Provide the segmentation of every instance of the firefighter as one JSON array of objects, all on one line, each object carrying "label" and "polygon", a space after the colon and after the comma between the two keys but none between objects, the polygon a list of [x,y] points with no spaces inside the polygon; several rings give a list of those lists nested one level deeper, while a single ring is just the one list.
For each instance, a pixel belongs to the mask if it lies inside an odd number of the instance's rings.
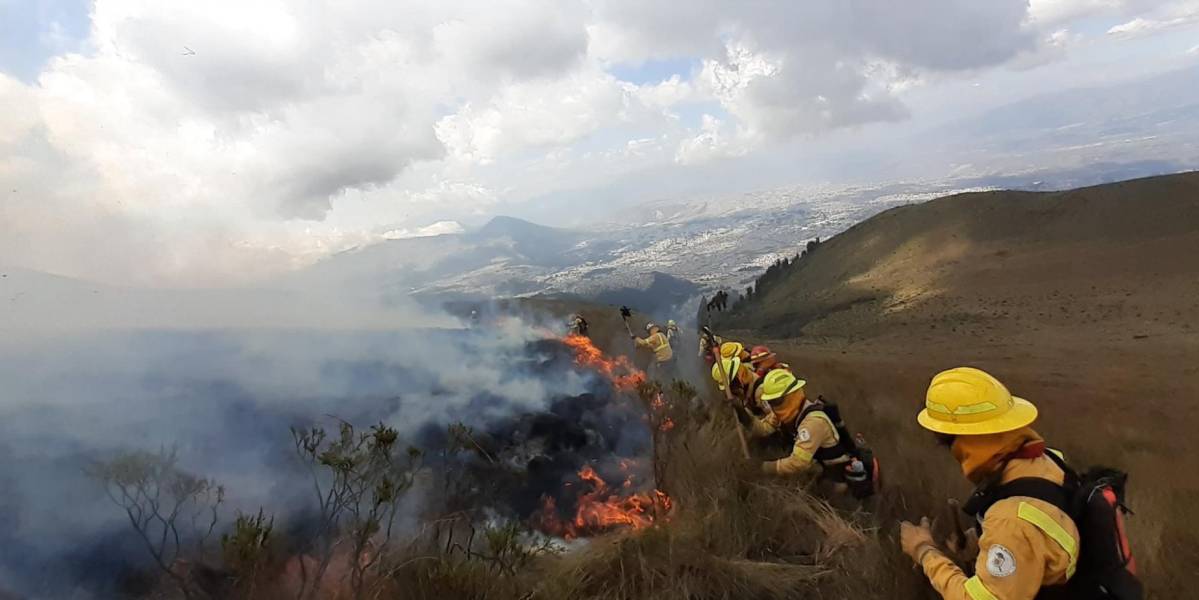
[{"label": "firefighter", "polygon": [[722,357],[721,365],[712,364],[711,374],[719,389],[723,392],[728,384],[728,379],[732,380],[730,392],[736,402],[743,408],[751,406],[752,400],[752,391],[757,387],[757,378],[752,369],[737,354],[736,349],[742,345],[735,342],[727,342],[721,346],[722,352],[728,348],[731,354]]},{"label": "firefighter", "polygon": [[720,354],[723,359],[738,358],[744,365],[749,366],[750,358],[750,353],[744,349],[744,345],[739,342],[731,341],[725,341],[720,346]]},{"label": "firefighter", "polygon": [[652,378],[660,378],[668,375],[672,372],[673,352],[667,335],[661,331],[660,327],[653,323],[647,323],[646,330],[649,335],[645,338],[633,338],[637,347],[650,349],[653,353],[653,359],[648,370],[648,376]]},{"label": "firefighter", "polygon": [[675,321],[672,319],[668,320],[665,332],[669,341],[673,347],[680,334],[680,330]]},{"label": "firefighter", "polygon": [[772,370],[779,369],[792,370],[789,365],[778,360],[776,353],[772,352],[767,346],[759,345],[752,348],[749,353],[749,361],[759,378],[763,378]]},{"label": "firefighter", "polygon": [[569,332],[574,335],[586,337],[589,335],[589,325],[585,318],[581,314],[575,313],[568,318],[568,322]]},{"label": "firefighter", "polygon": [[699,356],[704,359],[705,363],[710,366],[714,366],[715,362],[714,354],[712,350],[712,343],[719,345],[723,344],[723,340],[720,336],[716,336],[707,326],[701,328],[699,338]]},{"label": "firefighter", "polygon": [[781,431],[793,439],[792,452],[786,457],[761,463],[760,470],[766,474],[786,476],[810,472],[818,463],[822,467],[821,478],[833,482],[836,492],[846,491],[846,467],[855,461],[848,441],[842,438],[834,419],[826,411],[822,403],[808,399],[804,391],[806,382],[787,370],[777,369],[768,373],[760,387],[760,399],[766,416],[759,418],[744,410],[738,410],[739,419],[749,427],[754,437],[767,437]]},{"label": "firefighter", "polygon": [[[1055,458],[1048,456],[1044,440],[1030,427],[1039,413],[1032,403],[1012,395],[1004,385],[984,371],[963,367],[941,372],[933,378],[926,394],[925,408],[918,414],[918,424],[934,433],[941,444],[947,446],[961,466],[964,476],[980,488],[966,508],[977,516],[982,529],[973,577],[966,575],[934,542],[927,517],[918,524],[901,522],[900,538],[903,551],[922,568],[934,588],[946,600],[1033,600],[1043,587],[1065,584],[1076,568],[1081,537],[1075,524],[1062,508],[1038,497],[1046,481],[1059,490],[1067,477]],[[989,495],[981,491],[1006,488],[1007,493]],[[982,506],[970,507],[977,499],[987,499]]]}]

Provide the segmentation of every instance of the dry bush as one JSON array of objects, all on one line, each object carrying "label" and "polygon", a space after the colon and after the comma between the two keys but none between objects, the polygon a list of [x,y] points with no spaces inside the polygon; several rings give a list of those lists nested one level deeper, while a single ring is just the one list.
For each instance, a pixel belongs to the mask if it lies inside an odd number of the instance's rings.
[{"label": "dry bush", "polygon": [[360,600],[372,592],[371,585],[393,539],[393,530],[402,497],[412,485],[422,453],[417,449],[400,445],[397,431],[380,423],[365,431],[356,431],[352,424],[341,420],[335,437],[320,426],[305,430],[291,428],[296,453],[308,469],[316,493],[319,510],[319,527],[307,550],[314,559],[311,570],[303,556],[299,561],[301,580],[298,600],[314,599],[324,594],[322,581],[335,559],[344,553],[354,599]]},{"label": "dry bush", "polygon": [[179,467],[177,450],[163,448],[157,452],[129,451],[91,465],[87,472],[102,485],[109,499],[124,512],[131,527],[139,537],[161,573],[172,581],[185,598],[204,597],[205,593],[196,583],[190,570],[181,565],[181,561],[202,553],[206,542],[213,533],[219,519],[219,509],[224,499],[224,488],[211,480],[195,476]]},{"label": "dry bush", "polygon": [[230,531],[221,536],[221,556],[224,567],[229,571],[231,594],[246,598],[257,598],[264,581],[268,582],[276,579],[283,566],[280,558],[282,554],[278,542],[274,536],[274,516],[267,517],[261,508],[256,514],[238,514]]},{"label": "dry bush", "polygon": [[[268,599],[294,597],[397,599],[578,600],[849,598],[921,598],[928,587],[874,525],[874,516],[853,504],[839,509],[811,494],[805,482],[760,476],[756,462],[742,460],[731,414],[719,400],[707,405],[695,400],[695,390],[686,385],[669,385],[647,424],[655,428],[655,469],[660,487],[673,498],[673,509],[646,530],[619,532],[573,543],[568,553],[560,543],[530,531],[524,524],[491,520],[483,514],[464,512],[427,523],[420,531],[401,540],[385,535],[390,512],[360,536],[353,536],[355,520],[328,532],[327,555],[310,540],[292,540],[309,551],[280,560],[290,543],[276,539],[274,521],[261,514],[240,516],[222,540],[224,564],[233,583],[226,597]],[[390,437],[372,446],[371,434],[357,435],[347,426],[331,441],[318,434],[297,433],[297,446],[307,452],[318,472],[326,467],[349,482],[360,466],[371,465],[370,450],[399,450]],[[382,505],[370,492],[378,486],[353,484],[366,495],[368,508]],[[383,461],[408,477],[411,465]],[[675,426],[664,432],[657,428],[667,417]],[[347,500],[330,500],[333,506],[354,506]]]},{"label": "dry bush", "polygon": [[468,515],[461,513],[429,523],[403,548],[392,554],[385,560],[386,592],[377,597],[416,599],[444,600],[449,598],[503,600],[525,599],[530,596],[528,590],[536,585],[538,566],[541,562],[561,553],[563,548],[552,540],[532,533],[518,524],[479,525],[472,522]]}]

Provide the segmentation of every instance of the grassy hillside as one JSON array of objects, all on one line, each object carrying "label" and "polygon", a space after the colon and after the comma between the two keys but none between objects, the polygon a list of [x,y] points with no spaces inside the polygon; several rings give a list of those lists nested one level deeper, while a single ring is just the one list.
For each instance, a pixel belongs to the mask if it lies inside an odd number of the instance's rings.
[{"label": "grassy hillside", "polygon": [[[1199,172],[1052,193],[994,192],[963,194],[888,210],[831,239],[790,267],[784,278],[734,314],[735,322],[753,327],[784,326],[786,334],[878,335],[877,325],[891,329],[907,321],[881,317],[902,313],[915,317],[955,311],[966,317],[986,318],[1012,304],[1033,306],[1056,295],[1065,304],[1084,297],[1090,305],[1132,294],[1163,309],[1186,303],[1195,282],[1196,252],[1199,248]],[[1086,305],[1041,320],[1062,325],[1086,322],[1105,313],[1090,314]],[[860,315],[874,314],[877,318],[842,323],[837,316],[851,309]],[[1184,325],[1177,317],[1161,324]]]},{"label": "grassy hillside", "polygon": [[1187,173],[1054,193],[991,192],[959,195],[887,211],[831,239],[795,263],[759,295],[716,321],[716,329],[736,337],[771,343],[810,379],[813,390],[841,399],[850,417],[879,447],[889,470],[894,517],[939,511],[946,497],[967,491],[953,463],[913,422],[929,378],[938,370],[965,364],[987,369],[1043,410],[1037,428],[1079,463],[1104,462],[1132,472],[1133,540],[1154,598],[1185,597],[1177,574],[1199,571],[1199,534],[1190,500],[1199,489],[1199,463],[1192,440],[1199,415],[1199,174]]}]

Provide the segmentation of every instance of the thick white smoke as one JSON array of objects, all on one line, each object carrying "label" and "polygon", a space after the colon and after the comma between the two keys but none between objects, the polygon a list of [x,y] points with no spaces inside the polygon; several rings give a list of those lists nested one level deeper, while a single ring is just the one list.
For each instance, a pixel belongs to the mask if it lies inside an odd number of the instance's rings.
[{"label": "thick white smoke", "polygon": [[[588,375],[568,370],[548,374],[536,372],[536,343],[548,331],[528,320],[507,318],[472,329],[450,315],[391,304],[343,329],[314,318],[315,328],[266,322],[265,327],[129,327],[62,327],[43,335],[27,326],[0,340],[0,509],[0,569],[5,586],[35,597],[87,597],[87,590],[103,589],[121,561],[144,557],[144,549],[129,543],[122,516],[84,471],[89,462],[126,450],[177,447],[184,468],[228,486],[227,523],[234,509],[287,512],[310,500],[306,482],[294,470],[289,426],[332,423],[331,415],[364,426],[380,421],[398,429],[406,444],[416,442],[422,432],[460,421],[476,426],[521,412],[544,410],[554,398],[579,395],[589,388]],[[235,294],[221,295],[222,311],[237,306]],[[244,305],[261,311],[255,295]],[[351,310],[327,304],[323,309]],[[416,322],[444,325],[415,327]],[[388,321],[406,326],[384,327]]]}]

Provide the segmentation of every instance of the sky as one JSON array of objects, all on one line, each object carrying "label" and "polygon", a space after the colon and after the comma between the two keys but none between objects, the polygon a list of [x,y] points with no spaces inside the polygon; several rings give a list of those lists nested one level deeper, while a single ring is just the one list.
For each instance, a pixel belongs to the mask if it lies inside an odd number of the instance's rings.
[{"label": "sky", "polygon": [[113,283],[165,287],[227,286],[257,281],[350,247],[401,237],[455,232],[497,214],[518,214],[574,226],[583,209],[692,194],[718,181],[722,189],[753,190],[766,186],[847,179],[846,166],[963,117],[1046,92],[1127,80],[1199,64],[1199,1],[1193,0],[845,0],[833,2],[678,0],[360,0],[335,2],[270,0],[0,0],[0,264]]}]

